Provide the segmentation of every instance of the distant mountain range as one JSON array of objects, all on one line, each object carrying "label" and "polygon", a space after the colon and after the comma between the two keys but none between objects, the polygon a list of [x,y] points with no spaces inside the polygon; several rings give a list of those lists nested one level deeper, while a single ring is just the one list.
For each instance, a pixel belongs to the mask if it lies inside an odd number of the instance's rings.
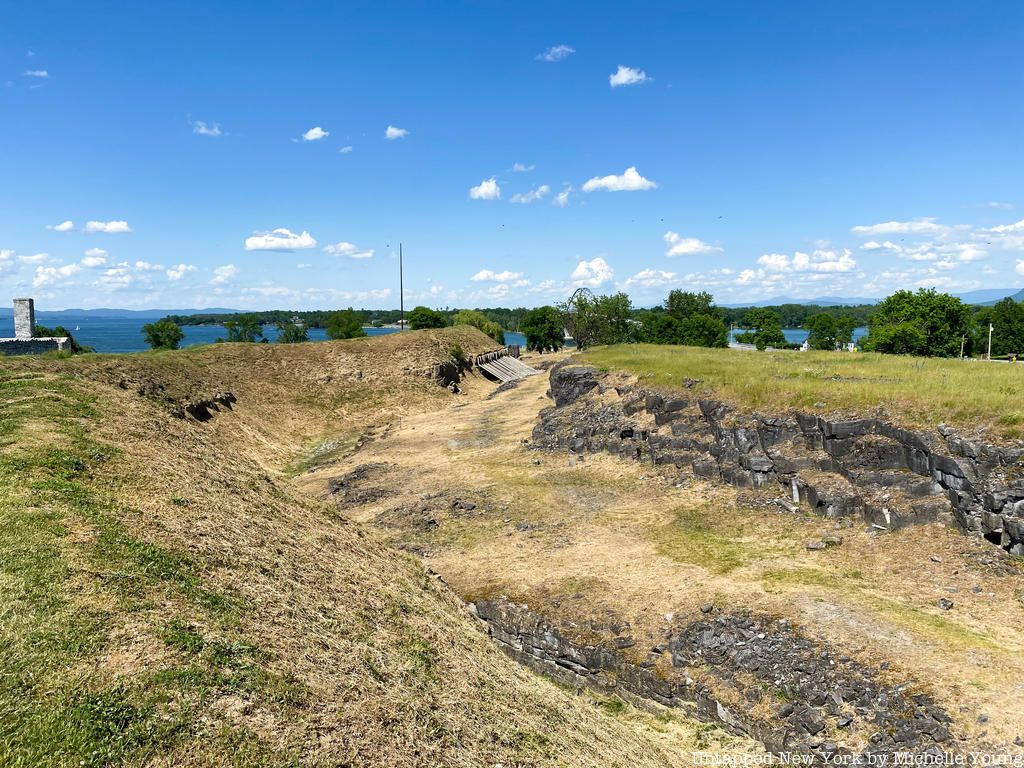
[{"label": "distant mountain range", "polygon": [[[184,315],[212,313],[221,314],[242,312],[243,310],[220,308],[196,309],[157,309],[135,310],[112,308],[82,309],[48,310],[40,309],[37,304],[36,315],[57,318],[64,316],[85,316],[111,318],[159,319],[171,314]],[[13,316],[13,307],[0,307],[0,316]]]},{"label": "distant mountain range", "polygon": [[[756,307],[776,306],[784,304],[815,305],[825,307],[867,305],[879,303],[880,298],[826,296],[808,299],[799,299],[782,296],[752,303],[741,303],[723,304],[722,306],[729,308]],[[981,289],[953,295],[968,304],[983,305],[991,305],[1006,297],[1011,297],[1018,301],[1024,300],[1024,289]]]}]

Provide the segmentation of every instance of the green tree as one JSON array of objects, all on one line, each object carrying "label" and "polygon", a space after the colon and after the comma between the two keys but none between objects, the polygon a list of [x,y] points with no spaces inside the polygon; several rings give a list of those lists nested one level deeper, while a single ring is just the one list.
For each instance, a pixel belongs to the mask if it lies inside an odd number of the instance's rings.
[{"label": "green tree", "polygon": [[747,334],[758,350],[763,350],[769,347],[781,347],[787,343],[783,332],[778,314],[769,308],[755,308],[747,311],[743,321],[743,326],[753,330],[752,334]]},{"label": "green tree", "polygon": [[174,322],[167,317],[143,326],[143,331],[146,343],[153,349],[171,350],[178,349],[184,335],[182,329]]},{"label": "green tree", "polygon": [[866,350],[894,354],[954,357],[959,355],[963,336],[971,337],[972,319],[970,307],[957,298],[931,289],[920,289],[916,293],[906,290],[898,291],[881,302],[869,322],[869,335],[861,342]]},{"label": "green tree", "polygon": [[410,329],[417,330],[437,328],[444,328],[447,324],[444,315],[439,312],[423,306],[418,306],[408,313],[407,320]]},{"label": "green tree", "polygon": [[[362,321],[360,315],[350,308],[333,312],[328,316],[326,323],[326,330],[328,338],[334,340],[364,337],[367,335],[362,326]],[[379,325],[381,321],[375,321]]]},{"label": "green tree", "polygon": [[690,346],[712,347],[723,348],[728,345],[728,332],[724,323],[718,316],[702,313],[693,315],[683,322],[682,344]]},{"label": "green tree", "polygon": [[489,319],[481,312],[474,310],[468,310],[464,309],[457,312],[454,316],[452,322],[453,325],[468,325],[477,328],[490,337],[499,344],[504,344],[504,330],[498,323]]},{"label": "green tree", "polygon": [[832,351],[836,349],[838,341],[836,320],[831,314],[822,312],[814,315],[807,319],[806,327],[809,331],[808,344],[811,349]]},{"label": "green tree", "polygon": [[69,339],[68,344],[68,350],[73,354],[91,353],[95,351],[92,347],[80,344],[66,327],[59,325],[53,328],[37,325],[35,329],[35,337],[66,337]]},{"label": "green tree", "polygon": [[1019,303],[1012,298],[1008,297],[996,303],[988,314],[987,323],[985,318],[979,315],[978,319],[984,339],[984,347],[979,344],[979,348],[987,351],[988,329],[988,322],[992,324],[992,355],[1000,357],[1010,355],[1024,356],[1024,306]]},{"label": "green tree", "polygon": [[526,337],[528,350],[540,352],[557,351],[562,348],[564,341],[564,327],[562,313],[553,306],[543,306],[529,311],[524,314],[520,323],[520,330]]},{"label": "green tree", "polygon": [[632,305],[628,295],[623,292],[611,295],[593,296],[584,294],[578,295],[570,316],[567,304],[563,309],[571,326],[572,335],[578,348],[582,350],[590,346],[622,343],[633,340],[633,332],[631,324]]},{"label": "green tree", "polygon": [[227,342],[255,342],[263,339],[263,331],[262,326],[256,316],[251,314],[243,314],[224,321],[224,326],[227,332]]},{"label": "green tree", "polygon": [[278,331],[277,343],[299,343],[308,341],[308,330],[304,323],[293,321],[277,322],[276,327]]},{"label": "green tree", "polygon": [[713,296],[707,292],[688,292],[676,289],[670,292],[665,303],[666,313],[678,320],[683,321],[697,314],[716,316],[717,312],[713,304]]}]

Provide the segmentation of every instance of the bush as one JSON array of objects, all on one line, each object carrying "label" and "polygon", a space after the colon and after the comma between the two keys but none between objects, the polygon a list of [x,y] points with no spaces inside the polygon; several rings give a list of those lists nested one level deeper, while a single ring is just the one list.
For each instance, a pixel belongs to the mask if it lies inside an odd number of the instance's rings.
[{"label": "bush", "polygon": [[299,343],[308,341],[308,331],[305,323],[292,321],[293,322],[282,322],[276,324],[278,332],[277,343]]},{"label": "bush", "polygon": [[477,328],[490,337],[499,344],[504,344],[504,329],[497,323],[488,319],[483,313],[475,310],[460,310],[453,317],[453,325],[468,325]]},{"label": "bush", "polygon": [[184,336],[182,329],[173,321],[168,318],[164,318],[155,322],[144,325],[143,330],[146,343],[154,350],[177,350]]},{"label": "bush", "polygon": [[[360,316],[351,307],[346,310],[337,311],[330,314],[327,319],[326,330],[328,338],[334,340],[364,337],[367,335],[363,328]],[[381,325],[380,321],[375,321],[374,327]]]},{"label": "bush", "polygon": [[439,312],[423,306],[417,306],[408,315],[407,320],[409,327],[414,330],[441,328],[446,327],[447,323],[443,314]]},{"label": "bush", "polygon": [[552,306],[543,306],[529,311],[524,315],[520,324],[520,331],[526,336],[526,345],[528,350],[542,353],[548,351],[557,351],[561,349],[564,343],[564,327],[562,313]]}]

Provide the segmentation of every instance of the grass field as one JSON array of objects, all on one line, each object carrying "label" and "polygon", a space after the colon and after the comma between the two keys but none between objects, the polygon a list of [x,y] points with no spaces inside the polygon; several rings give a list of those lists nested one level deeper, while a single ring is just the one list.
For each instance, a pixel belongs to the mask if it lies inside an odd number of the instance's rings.
[{"label": "grass field", "polygon": [[688,379],[700,380],[699,389],[745,410],[785,412],[795,409],[812,412],[844,412],[880,416],[908,427],[933,427],[941,422],[975,432],[984,431],[992,438],[1015,439],[1024,434],[1024,365],[896,356],[865,353],[793,352],[761,352],[651,345],[623,345],[593,349],[583,355],[588,362],[605,370],[625,370],[658,387],[679,387]]}]

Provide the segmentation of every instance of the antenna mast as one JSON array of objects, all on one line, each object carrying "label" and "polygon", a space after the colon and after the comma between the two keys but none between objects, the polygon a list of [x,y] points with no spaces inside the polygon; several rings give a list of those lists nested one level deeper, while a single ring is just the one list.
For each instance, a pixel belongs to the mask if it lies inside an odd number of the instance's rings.
[{"label": "antenna mast", "polygon": [[402,244],[400,241],[400,313],[401,317],[400,324],[400,331],[405,331],[404,299],[404,284],[403,255]]}]

